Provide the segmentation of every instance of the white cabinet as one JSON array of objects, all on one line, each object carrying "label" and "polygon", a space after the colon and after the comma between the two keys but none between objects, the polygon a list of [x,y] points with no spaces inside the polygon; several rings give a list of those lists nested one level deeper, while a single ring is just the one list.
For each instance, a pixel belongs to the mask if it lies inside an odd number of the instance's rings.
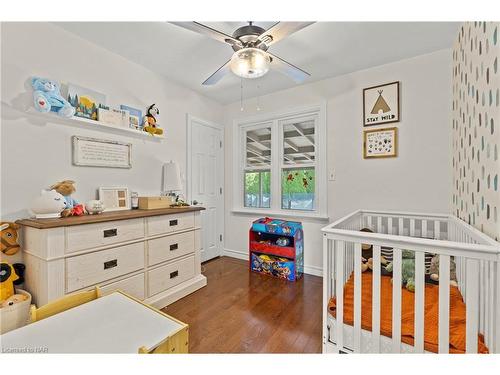
[{"label": "white cabinet", "polygon": [[206,285],[206,279],[201,273],[200,247],[201,243],[200,213],[198,209],[192,209],[188,213],[173,209],[157,210],[157,215],[150,211],[136,210],[121,214],[125,216],[122,220],[119,213],[102,214],[97,217],[68,218],[50,222],[39,220],[24,220],[18,221],[23,227],[23,245],[26,268],[26,288],[32,293],[34,302],[39,306],[43,305],[68,293],[100,286],[105,294],[119,289],[156,307],[161,308]]}]

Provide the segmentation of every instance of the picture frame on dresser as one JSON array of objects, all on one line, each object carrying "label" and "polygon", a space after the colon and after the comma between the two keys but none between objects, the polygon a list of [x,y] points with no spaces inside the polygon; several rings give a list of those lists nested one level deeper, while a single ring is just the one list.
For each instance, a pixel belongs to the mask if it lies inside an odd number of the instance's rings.
[{"label": "picture frame on dresser", "polygon": [[131,201],[129,189],[126,187],[99,187],[99,200],[103,201],[104,207],[104,212],[127,210],[131,210]]}]

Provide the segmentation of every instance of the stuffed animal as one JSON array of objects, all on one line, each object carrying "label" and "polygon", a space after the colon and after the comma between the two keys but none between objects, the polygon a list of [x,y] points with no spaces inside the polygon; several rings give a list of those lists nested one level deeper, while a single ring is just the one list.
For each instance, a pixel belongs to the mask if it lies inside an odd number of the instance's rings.
[{"label": "stuffed animal", "polygon": [[42,190],[41,195],[34,200],[31,205],[31,210],[35,215],[36,219],[57,218],[61,217],[61,213],[66,207],[66,203],[64,197],[59,193],[54,190]]},{"label": "stuffed animal", "polygon": [[3,261],[0,265],[0,302],[4,301],[14,295],[14,281],[18,280],[19,278],[15,271],[14,267],[10,264]]},{"label": "stuffed animal", "polygon": [[60,116],[69,118],[73,116],[75,112],[75,108],[71,106],[71,104],[60,95],[60,84],[57,82],[52,80],[36,77],[32,77],[31,84],[33,88],[33,97],[35,109],[41,112],[55,112]]},{"label": "stuffed animal", "polygon": [[19,303],[27,300],[29,298],[25,295],[21,294],[13,294],[13,295],[3,301],[0,306],[2,308],[11,306],[17,303]]},{"label": "stuffed animal", "polygon": [[157,118],[159,114],[159,109],[154,105],[156,104],[152,104],[147,110],[147,113],[144,118],[144,130],[152,135],[159,135],[163,134],[163,129],[159,128],[157,124]]},{"label": "stuffed animal", "polygon": [[19,225],[15,223],[11,222],[0,222],[1,246],[1,252],[6,255],[14,255],[19,251],[20,247],[18,243],[18,234],[17,230],[19,229]]},{"label": "stuffed animal", "polygon": [[[402,250],[402,282],[406,287],[407,290],[413,292],[415,291],[415,256],[414,251],[406,250]],[[385,268],[386,271],[391,272],[393,271],[393,262],[389,262]]]},{"label": "stuffed animal", "polygon": [[71,180],[65,180],[55,184],[50,187],[50,190],[54,190],[63,196],[66,203],[65,208],[61,213],[61,217],[76,216],[80,216],[84,214],[84,210],[83,206],[78,201],[71,197],[71,194],[76,191],[75,185],[74,187],[75,182]]},{"label": "stuffed animal", "polygon": [[[437,282],[439,281],[439,255],[435,254],[431,260],[431,264],[429,268],[430,279]],[[456,272],[456,264],[453,258],[450,258],[450,285],[454,286],[458,286]]]}]

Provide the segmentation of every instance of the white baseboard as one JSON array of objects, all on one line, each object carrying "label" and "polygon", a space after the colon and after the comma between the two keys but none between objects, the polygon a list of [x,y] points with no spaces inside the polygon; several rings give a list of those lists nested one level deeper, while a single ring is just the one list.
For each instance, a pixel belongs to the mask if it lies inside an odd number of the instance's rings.
[{"label": "white baseboard", "polygon": [[[248,252],[224,248],[223,252],[223,256],[226,256],[248,261]],[[322,267],[304,265],[304,273],[307,274],[322,277],[323,273]]]}]

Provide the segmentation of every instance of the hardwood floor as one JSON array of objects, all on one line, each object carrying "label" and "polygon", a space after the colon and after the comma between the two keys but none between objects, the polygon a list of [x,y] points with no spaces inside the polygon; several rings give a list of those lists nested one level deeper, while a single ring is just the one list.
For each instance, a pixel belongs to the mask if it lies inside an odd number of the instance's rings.
[{"label": "hardwood floor", "polygon": [[322,299],[322,278],[305,274],[300,281],[293,283],[254,273],[248,271],[248,262],[226,257],[222,257],[202,264],[202,271],[209,281],[207,286],[165,308],[165,312],[190,325],[190,353],[321,353]]}]

